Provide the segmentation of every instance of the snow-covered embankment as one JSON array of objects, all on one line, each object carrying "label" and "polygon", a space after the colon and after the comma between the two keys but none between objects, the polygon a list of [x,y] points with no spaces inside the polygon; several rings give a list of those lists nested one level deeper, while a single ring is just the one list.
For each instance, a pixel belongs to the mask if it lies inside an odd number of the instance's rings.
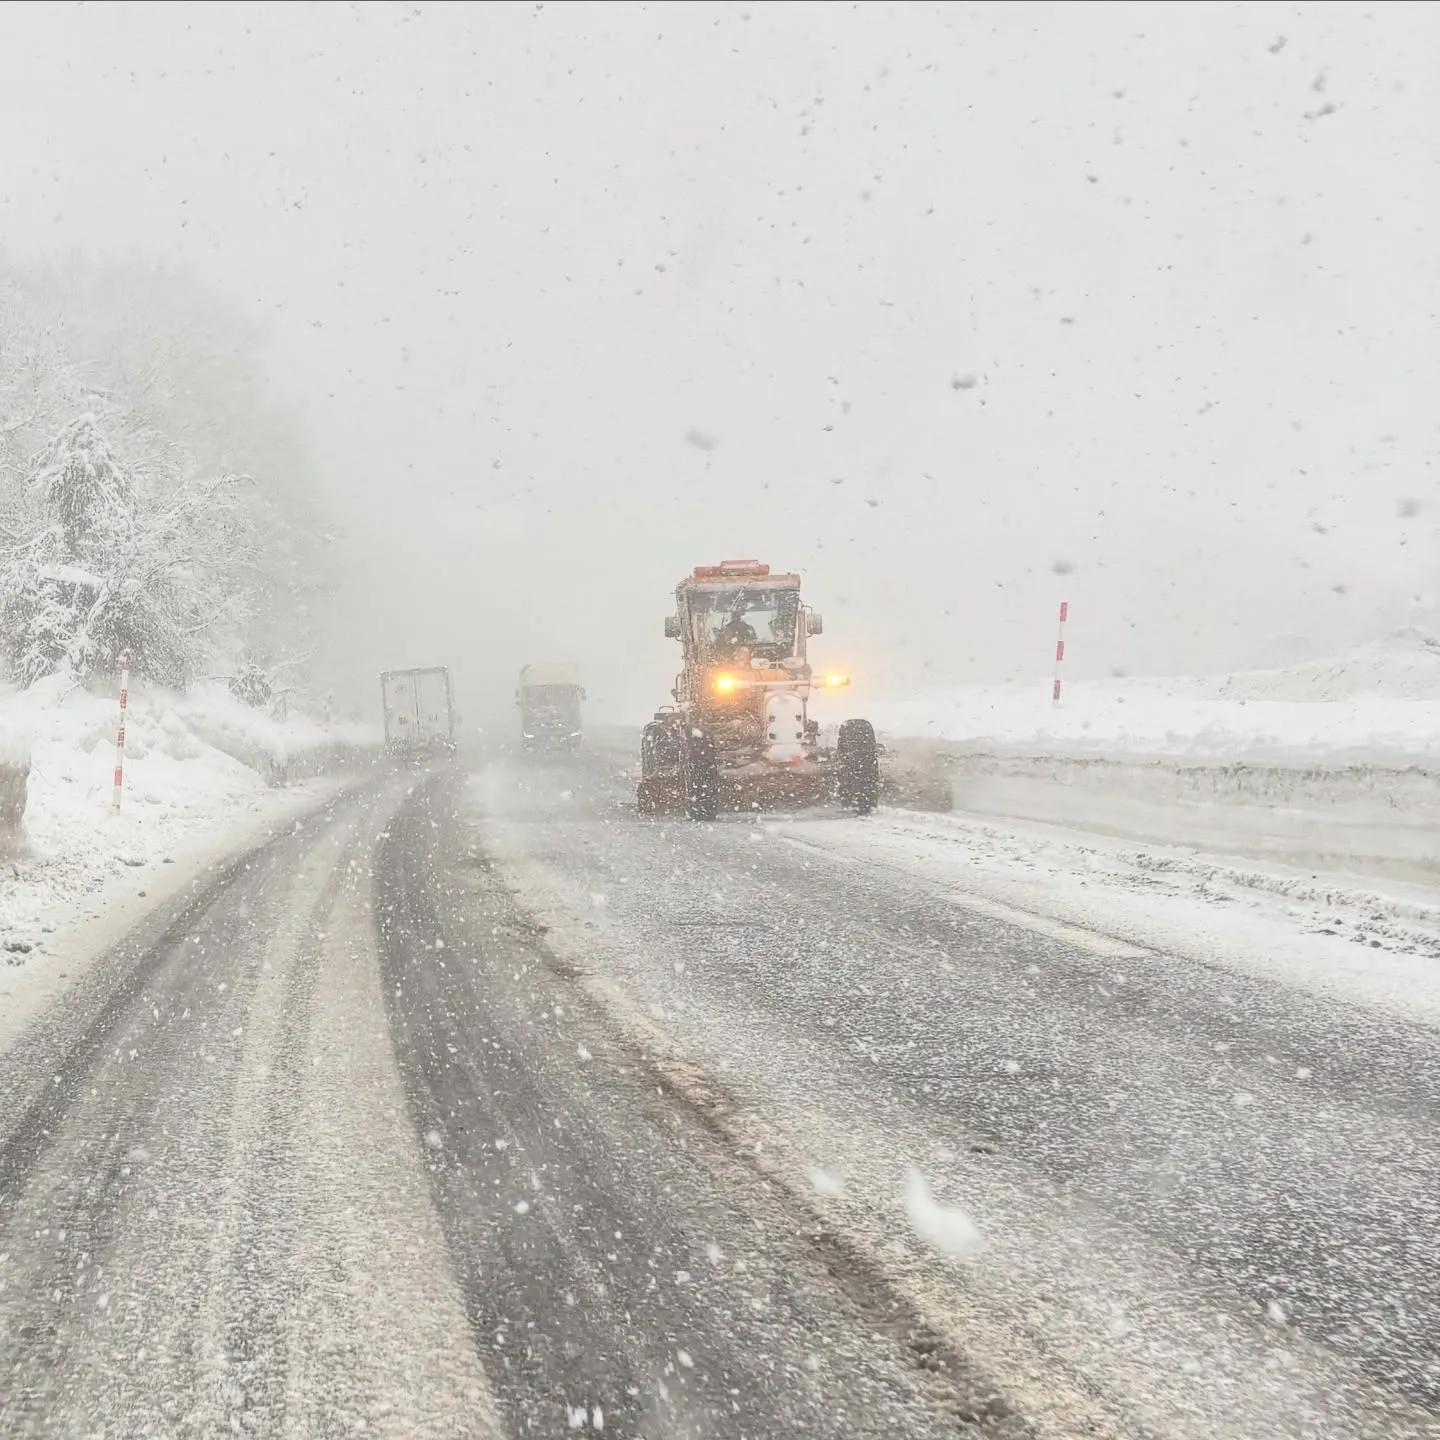
[{"label": "snow-covered embankment", "polygon": [[[0,869],[0,965],[24,964],[58,928],[97,912],[111,891],[142,892],[155,872],[201,846],[260,825],[305,793],[323,794],[322,775],[368,762],[379,741],[366,726],[326,725],[300,715],[281,722],[239,702],[222,686],[201,687],[184,696],[138,688],[129,697],[122,809],[112,813],[117,712],[115,699],[90,694],[55,677],[21,694],[0,693],[0,732],[5,756],[29,756],[28,805]],[[283,793],[277,785],[299,779],[303,783]]]},{"label": "snow-covered embankment", "polygon": [[26,809],[30,763],[29,744],[23,732],[0,716],[0,847],[10,848],[18,837]]},{"label": "snow-covered embankment", "polygon": [[882,728],[898,749],[938,766],[951,780],[957,808],[971,813],[1054,824],[1132,838],[1284,860],[1318,868],[1345,868],[1424,879],[1440,870],[1440,641],[1411,630],[1384,642],[1304,666],[1224,677],[1116,679],[1069,684],[1060,708],[1051,706],[1047,684],[973,686],[896,705],[880,715]]}]

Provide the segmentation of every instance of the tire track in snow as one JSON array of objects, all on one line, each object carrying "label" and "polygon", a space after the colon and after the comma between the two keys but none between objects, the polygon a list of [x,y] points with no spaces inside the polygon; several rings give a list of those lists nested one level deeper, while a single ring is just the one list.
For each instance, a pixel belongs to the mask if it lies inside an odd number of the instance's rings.
[{"label": "tire track in snow", "polygon": [[[410,785],[407,778],[328,808],[320,820],[234,864],[152,942],[141,935],[125,955],[96,966],[96,985],[111,987],[67,1049],[63,1103],[39,1112],[45,1123],[12,1133],[15,1156],[0,1209],[0,1431],[19,1434],[213,1435],[237,1427],[262,1434],[468,1437],[496,1433],[492,1407],[429,1201],[385,1028],[371,924],[367,838]],[[31,1041],[11,1055],[37,1054]]]},{"label": "tire track in snow", "polygon": [[429,1134],[432,1186],[466,1292],[474,1332],[517,1433],[563,1433],[566,1424],[593,1427],[597,1403],[608,1435],[707,1440],[728,1436],[938,1437],[960,1433],[1019,1440],[1030,1428],[943,1336],[926,1325],[742,1150],[697,1105],[551,952],[482,857],[467,857],[448,816],[449,798],[438,791],[397,821],[379,866],[386,991],[416,1128]]}]

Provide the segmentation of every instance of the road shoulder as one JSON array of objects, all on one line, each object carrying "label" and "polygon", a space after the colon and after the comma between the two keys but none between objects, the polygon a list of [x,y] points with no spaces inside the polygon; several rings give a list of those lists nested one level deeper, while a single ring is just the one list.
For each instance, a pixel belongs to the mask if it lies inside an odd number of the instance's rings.
[{"label": "road shoulder", "polygon": [[137,885],[113,882],[88,899],[96,914],[76,918],[50,936],[44,955],[32,953],[25,965],[0,965],[0,1059],[10,1052],[24,1031],[86,978],[98,959],[151,920],[194,899],[224,868],[318,813],[345,789],[358,783],[354,777],[335,777],[308,782],[249,823],[204,840],[151,879]]}]

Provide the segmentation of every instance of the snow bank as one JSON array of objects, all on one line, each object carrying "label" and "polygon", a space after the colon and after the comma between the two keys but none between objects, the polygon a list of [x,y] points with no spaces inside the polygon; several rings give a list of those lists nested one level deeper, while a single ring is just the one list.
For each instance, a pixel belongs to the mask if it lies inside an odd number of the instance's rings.
[{"label": "snow bank", "polygon": [[21,768],[28,766],[30,759],[30,744],[28,734],[14,722],[0,714],[0,765]]},{"label": "snow bank", "polygon": [[30,762],[29,738],[19,727],[0,716],[0,844],[9,849],[22,824],[27,802],[27,787]]},{"label": "snow bank", "polygon": [[129,698],[122,811],[112,814],[117,705],[53,677],[20,694],[0,693],[0,725],[30,754],[24,852],[7,859],[0,873],[0,963],[23,963],[30,951],[43,948],[45,934],[93,906],[85,901],[124,876],[143,889],[146,875],[195,844],[266,815],[280,802],[273,785],[288,772],[318,773],[321,760],[362,752],[369,733],[358,727],[327,727],[301,717],[278,723],[238,702],[222,687],[207,688],[183,697],[161,691],[133,690]]},{"label": "snow bank", "polygon": [[173,697],[173,711],[194,737],[270,778],[294,778],[317,774],[357,759],[380,744],[383,737],[377,727],[346,723],[326,724],[304,715],[293,715],[282,721],[236,699],[223,683],[194,686],[184,697]]},{"label": "snow bank", "polygon": [[1206,683],[1213,685],[1216,698],[1233,700],[1308,701],[1339,701],[1362,698],[1393,700],[1440,701],[1440,638],[1418,627],[1406,627],[1380,642],[1347,650],[1336,656],[1270,671],[1246,672]]},{"label": "snow bank", "polygon": [[1052,707],[1049,678],[1021,684],[960,687],[945,693],[878,708],[877,727],[892,736],[934,739],[999,754],[1125,756],[1236,760],[1272,764],[1361,764],[1403,766],[1437,762],[1440,752],[1440,640],[1414,629],[1329,659],[1278,670],[1219,677],[1130,678],[1067,683],[1061,707]]},{"label": "snow bank", "polygon": [[17,724],[0,713],[0,856],[7,854],[15,845],[21,829],[27,804],[30,751],[29,736]]},{"label": "snow bank", "polygon": [[1183,846],[1228,855],[1271,859],[1312,869],[1405,878],[1433,885],[1440,876],[1440,769],[1230,764],[1134,757],[1126,759],[1067,756],[1003,756],[974,754],[954,757],[944,764],[956,808],[973,815],[1058,825],[1092,833]]}]

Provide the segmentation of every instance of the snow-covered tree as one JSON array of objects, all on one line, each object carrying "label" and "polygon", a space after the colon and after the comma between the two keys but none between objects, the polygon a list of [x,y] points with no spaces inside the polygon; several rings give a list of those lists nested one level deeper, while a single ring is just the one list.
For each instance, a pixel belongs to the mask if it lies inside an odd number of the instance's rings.
[{"label": "snow-covered tree", "polygon": [[228,476],[204,483],[180,475],[148,495],[117,456],[94,413],[73,420],[34,459],[26,485],[38,497],[34,512],[40,528],[11,554],[10,564],[0,573],[0,624],[15,677],[24,685],[66,666],[80,679],[115,669],[121,652],[128,652],[135,672],[165,684],[184,685],[203,646],[196,640],[221,616],[235,611],[227,602],[226,570],[237,562],[236,538],[227,524],[235,482]]},{"label": "snow-covered tree", "polygon": [[36,459],[33,483],[40,487],[44,512],[59,531],[59,539],[67,557],[77,565],[103,561],[128,547],[133,530],[135,499],[133,481],[115,456],[94,415],[86,413],[70,423]]},{"label": "snow-covered tree", "polygon": [[296,653],[304,641],[297,623],[324,577],[315,561],[318,526],[303,502],[303,457],[288,419],[267,400],[253,335],[194,281],[147,266],[8,267],[0,256],[0,661],[22,685],[65,668],[82,680],[112,670],[124,649],[137,673],[172,686],[225,667],[257,641],[268,651]]},{"label": "snow-covered tree", "polygon": [[118,449],[128,452],[130,427],[147,428],[184,453],[194,473],[243,473],[255,479],[235,500],[247,526],[266,543],[249,551],[243,585],[256,600],[245,638],[279,651],[311,649],[308,617],[331,587],[326,570],[326,528],[310,479],[310,467],[297,417],[276,397],[264,356],[266,335],[190,274],[167,265],[134,260],[94,262],[71,258],[60,264],[26,269],[24,289],[45,316],[56,344],[82,361],[86,385],[108,397],[106,420]]},{"label": "snow-covered tree", "polygon": [[93,414],[75,420],[38,458],[30,485],[39,492],[41,528],[12,552],[9,565],[0,570],[0,628],[15,678],[24,685],[66,666],[80,680],[116,669],[121,652],[128,652],[134,672],[166,685],[183,686],[208,654],[216,631],[237,628],[246,616],[246,599],[235,582],[235,572],[245,564],[251,547],[236,502],[243,480],[226,475],[205,479],[181,475],[152,490],[139,487],[115,455]]},{"label": "snow-covered tree", "polygon": [[265,670],[253,660],[247,660],[236,674],[229,678],[228,687],[231,693],[243,703],[257,709],[264,709],[271,700],[273,689],[270,679]]},{"label": "snow-covered tree", "polygon": [[0,631],[13,678],[24,687],[62,668],[68,660],[74,638],[81,632],[93,589],[88,576],[64,576],[59,564],[60,550],[57,530],[51,526],[13,550],[8,563],[0,572]]}]

